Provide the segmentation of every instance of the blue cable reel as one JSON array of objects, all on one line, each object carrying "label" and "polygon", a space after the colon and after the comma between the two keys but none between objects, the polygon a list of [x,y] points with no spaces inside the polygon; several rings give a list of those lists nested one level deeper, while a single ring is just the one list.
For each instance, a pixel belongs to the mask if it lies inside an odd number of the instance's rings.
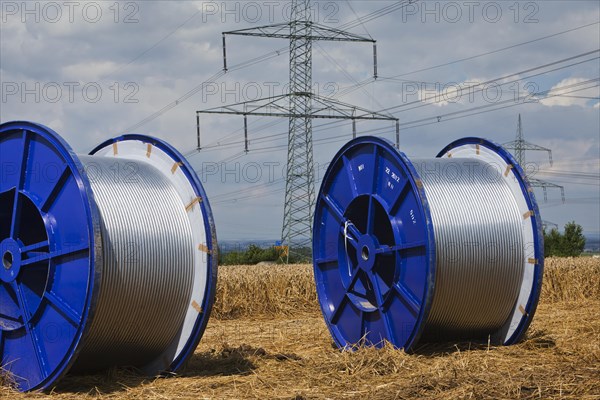
[{"label": "blue cable reel", "polygon": [[[440,152],[435,159],[411,161],[391,144],[379,138],[366,136],[349,141],[334,157],[325,175],[317,198],[313,229],[313,256],[315,281],[322,314],[336,345],[341,348],[354,348],[358,345],[382,346],[386,342],[410,352],[421,342],[445,340],[478,340],[507,345],[517,342],[523,337],[534,315],[541,289],[543,269],[543,239],[539,210],[532,191],[515,159],[499,145],[480,138],[466,138],[453,142]],[[487,171],[487,177],[471,184],[435,172],[463,168],[470,165],[476,175]],[[465,247],[466,239],[478,236],[488,239],[489,245]]]},{"label": "blue cable reel", "polygon": [[[21,391],[50,389],[69,370],[90,371],[121,365],[132,365],[151,375],[179,371],[194,352],[205,329],[214,300],[217,269],[215,228],[209,203],[198,178],[184,157],[170,145],[158,139],[141,135],[124,135],[102,143],[88,155],[76,155],[59,135],[47,127],[29,122],[8,122],[0,126],[0,365]],[[185,241],[176,236],[178,224],[185,225]],[[162,197],[175,206],[173,210],[161,205]],[[123,179],[130,175],[135,178],[131,183]]]}]

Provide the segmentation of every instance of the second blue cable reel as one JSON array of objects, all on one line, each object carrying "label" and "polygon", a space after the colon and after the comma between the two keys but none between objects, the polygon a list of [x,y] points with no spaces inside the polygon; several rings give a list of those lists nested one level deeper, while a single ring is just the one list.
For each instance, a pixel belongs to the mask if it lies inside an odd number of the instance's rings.
[{"label": "second blue cable reel", "polygon": [[[422,342],[432,340],[489,340],[496,344],[513,344],[522,338],[534,315],[541,289],[543,266],[543,237],[537,204],[521,168],[508,152],[495,143],[480,138],[465,138],[452,143],[439,153],[437,159],[412,161],[385,140],[367,136],[350,141],[334,157],[324,177],[317,200],[313,230],[314,274],[321,310],[335,343],[342,348],[363,344],[382,346],[386,341],[409,352]],[[472,183],[462,181],[450,182],[452,177],[436,175],[436,168],[476,165],[490,176]],[[476,245],[466,248],[468,241],[474,241]]]}]

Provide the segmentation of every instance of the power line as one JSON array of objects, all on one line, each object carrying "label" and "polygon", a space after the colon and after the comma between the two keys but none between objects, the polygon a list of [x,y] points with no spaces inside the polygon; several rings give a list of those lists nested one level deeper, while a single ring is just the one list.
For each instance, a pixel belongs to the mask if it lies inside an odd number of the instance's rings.
[{"label": "power line", "polygon": [[[323,47],[316,43],[317,49],[320,53],[324,55],[327,60],[332,64],[336,66],[347,78],[355,83],[355,85],[359,85],[359,82],[356,81],[345,68],[341,65],[332,57],[329,54]],[[363,88],[362,87],[362,92],[381,108],[383,107],[374,97]]]},{"label": "power line", "polygon": [[355,16],[357,20],[360,24],[364,30],[368,37],[372,38],[372,37],[365,25],[352,6],[350,0],[345,0],[347,5]]},{"label": "power line", "polygon": [[[168,104],[159,110],[132,126],[126,129],[123,133],[135,130],[149,122],[159,117],[177,106],[205,88],[206,85],[223,76],[227,71],[231,71],[247,67],[266,60],[272,58],[270,55],[275,54],[276,57],[289,48],[285,47],[278,50],[237,65],[232,68],[228,68],[226,72],[222,70],[213,75],[209,80],[198,85],[188,92],[176,100]],[[370,18],[366,20],[360,19],[347,23],[348,29],[379,17],[402,8],[406,5],[413,3],[418,0],[406,0],[405,2],[392,6],[385,7],[366,16]],[[165,40],[170,37],[182,27],[195,17],[201,11],[198,11],[181,24],[174,30],[144,51],[113,73],[134,62],[153,49]],[[380,13],[385,10],[384,14]],[[339,29],[343,29],[341,26]]]},{"label": "power line", "polygon": [[393,77],[396,78],[420,72],[428,71],[434,69],[451,65],[458,63],[475,59],[481,57],[497,53],[518,47],[533,43],[568,33],[582,29],[592,26],[600,24],[600,21],[595,21],[597,22],[590,23],[566,30],[541,37],[494,50],[463,58],[440,64],[433,66],[420,69],[400,74]]},{"label": "power line", "polygon": [[[595,50],[570,57],[517,72],[492,79],[463,88],[460,90],[469,90],[473,94],[483,91],[487,86],[514,76],[520,76],[526,73],[542,69],[599,52],[600,50]],[[502,86],[552,72],[554,72],[584,63],[596,60],[599,57],[594,57],[586,60],[562,66],[535,74],[524,76],[514,80],[500,83],[500,86]],[[419,100],[383,109],[382,111],[388,111],[412,105],[415,106],[392,113],[395,114],[434,104],[443,100],[441,94],[436,101],[430,102],[426,102]],[[317,125],[312,132],[320,132],[340,126],[340,121],[334,121]],[[250,143],[259,143],[264,139],[270,139],[276,137],[287,135],[287,132],[281,132],[276,134],[251,139]],[[445,114],[399,124],[405,127],[417,123],[437,118],[450,116]],[[486,106],[490,107],[494,105],[503,104],[512,101],[519,101],[528,95],[495,103]],[[215,149],[244,143],[244,141],[235,141],[223,145],[211,147]],[[275,146],[271,149],[280,148],[280,146]],[[564,94],[556,94],[561,97]],[[466,112],[463,110],[456,113]],[[527,94],[531,96],[535,94]]]},{"label": "power line", "polygon": [[[501,48],[471,56],[436,65],[411,71],[385,78],[386,77],[378,77],[378,80],[382,80],[398,78],[404,76],[426,71],[474,59],[485,56],[497,53],[518,47],[544,40],[550,38],[565,34],[592,26],[600,24],[600,20],[596,22],[579,26],[563,31],[555,33],[527,41],[518,43]],[[353,85],[343,90],[339,95],[345,95],[359,88]],[[369,78],[359,83],[361,87],[376,81],[373,78]]]},{"label": "power line", "polygon": [[[398,10],[402,8],[406,5],[416,2],[418,0],[408,0],[403,3],[385,7],[372,13],[364,17],[370,17],[369,21],[379,17],[376,15],[382,16],[394,11]],[[357,17],[356,21],[351,21],[343,25],[340,29],[344,26],[348,26],[350,28],[356,26],[357,23],[362,25],[370,38],[371,36],[363,23],[362,19]],[[230,137],[234,135],[233,133],[226,136],[226,137]],[[279,120],[273,124],[279,124],[280,122]],[[209,145],[204,147],[206,148],[210,147],[210,143]],[[237,133],[240,130],[236,130]],[[350,4],[348,5],[352,8]],[[337,65],[341,68],[341,66]]]},{"label": "power line", "polygon": [[[530,68],[514,73],[513,73],[472,85],[465,88],[467,90],[485,86],[512,77],[524,74],[573,60],[600,52],[600,49],[596,49],[591,51],[585,52],[580,54],[555,61],[538,66]],[[380,112],[388,112],[392,110],[416,104],[422,104],[421,107],[429,103],[424,103],[420,100],[416,100],[411,102],[396,106],[394,106],[380,110]],[[599,58],[597,57],[568,66],[577,65],[586,62],[592,61]],[[549,71],[553,72],[560,69]],[[407,110],[408,111],[417,107],[415,107]],[[457,89],[454,93],[458,93]]]},{"label": "power line", "polygon": [[[132,126],[131,126],[124,131],[128,132],[136,130],[140,127],[164,114],[203,90],[204,90],[206,86],[226,74],[225,70],[221,70],[200,84],[196,86],[182,96]],[[229,71],[234,71],[277,57],[287,50],[287,47],[284,48],[264,54],[264,55],[248,60],[229,69]]]},{"label": "power line", "polygon": [[[500,102],[471,108],[466,110],[449,113],[436,116],[419,120],[420,121],[434,120],[432,122],[424,123],[417,125],[408,126],[403,128],[405,130],[448,121],[481,114],[489,112],[512,107],[528,103],[521,102],[520,100],[525,100],[530,94],[524,96],[520,96],[516,99],[511,99]],[[446,118],[449,116],[467,112],[474,110],[482,110],[484,111],[479,111],[469,114],[460,116],[456,116],[452,118]],[[573,90],[566,93],[579,92],[577,91],[587,90],[598,86],[598,84],[591,86]],[[557,90],[556,89],[550,89],[541,92],[533,93],[533,95],[537,95],[546,94],[552,90]],[[500,104],[505,104],[507,103],[513,103],[507,105],[489,110],[487,110]],[[590,80],[580,83],[595,82],[600,81],[600,77],[595,79]],[[548,98],[560,96],[560,93],[546,96]],[[416,121],[412,121],[405,124],[417,123]],[[563,89],[567,87],[562,87],[558,89]]]},{"label": "power line", "polygon": [[[407,122],[401,123],[405,130],[453,120],[481,114],[520,105],[527,104],[519,101],[525,99],[529,94],[525,96],[520,96],[516,99],[509,99],[501,102],[478,106],[467,109]],[[553,90],[561,90],[573,88],[581,85],[600,81],[600,78],[596,78],[574,84],[549,89],[532,94],[537,95],[547,94]],[[340,140],[346,140],[348,137],[347,133],[340,135],[314,140],[317,145],[324,144],[333,143]],[[597,83],[591,86],[572,90],[568,93],[591,89],[591,88],[598,87]],[[369,133],[376,134],[380,132],[382,128],[374,128],[376,129],[365,130],[361,133]],[[281,148],[281,146],[270,146],[272,147],[260,148],[255,150],[262,150],[266,149],[271,150]],[[562,94],[550,94],[546,98],[559,96]],[[432,121],[423,123],[416,125],[412,125],[425,121]],[[470,112],[471,114],[459,115]],[[514,103],[505,106],[506,103]],[[495,107],[499,105],[504,105],[501,107]]]},{"label": "power line", "polygon": [[[584,53],[557,61],[507,75],[476,84],[465,88],[461,88],[461,90],[470,90],[481,87],[472,93],[476,93],[484,90],[486,86],[511,77],[521,75],[524,73],[530,72],[550,66],[555,65],[571,60],[586,56],[600,51],[600,50],[596,50]],[[597,59],[597,57],[560,67],[544,72],[524,77],[508,82],[504,82],[503,85],[508,84],[543,74],[556,71]],[[384,111],[388,111],[397,108],[399,108],[417,104],[415,107],[411,107],[403,111],[407,111],[436,103],[442,100],[440,100],[433,102],[424,102],[420,100],[415,101],[381,110]],[[339,125],[340,121],[334,121],[322,124],[316,127],[317,128],[328,125]],[[324,130],[326,129],[314,129],[315,132]],[[283,131],[282,135],[288,133]]]},{"label": "power line", "polygon": [[158,46],[163,42],[169,38],[182,28],[186,24],[197,16],[203,10],[199,10],[194,13],[182,23],[180,24],[173,30],[166,35],[162,37],[156,42],[131,59],[126,63],[121,65],[116,69],[110,73],[104,76],[102,79],[106,79],[111,76],[115,74],[144,56]]},{"label": "power line", "polygon": [[[600,179],[600,175],[595,174],[579,173],[571,171],[556,171],[557,174],[572,174],[568,177],[585,177],[585,179]],[[220,197],[226,196],[225,197],[233,195],[238,195],[241,193],[257,189],[255,188],[249,188],[244,190],[229,192],[229,193],[213,196],[217,200],[215,204],[219,204]],[[570,85],[565,85],[558,89],[571,88],[590,81],[594,82],[600,80],[600,78],[596,79],[592,79],[588,81]],[[283,178],[281,178],[265,184],[261,185],[261,187],[265,187],[273,185],[283,181]],[[331,138],[327,138],[320,140],[315,140],[315,143],[319,143],[320,141],[341,138],[347,138],[347,135],[341,135],[336,137]],[[275,147],[270,147],[258,149],[259,150],[272,149],[276,148],[280,148],[283,146],[273,146]],[[263,196],[271,192],[264,192],[259,195]],[[322,169],[326,168],[326,164],[320,167]],[[590,88],[584,88],[582,89],[576,89],[579,90],[586,90]],[[551,89],[548,90],[540,93],[549,92]],[[465,110],[461,112],[469,111],[470,110]],[[599,184],[591,184],[596,186]],[[596,87],[597,85],[593,86]]]},{"label": "power line", "polygon": [[391,116],[375,113],[357,106],[346,104],[314,94],[312,88],[312,50],[314,42],[323,40],[332,41],[364,42],[373,44],[374,75],[377,76],[377,69],[375,41],[370,37],[361,36],[342,30],[316,24],[312,21],[309,8],[310,0],[291,0],[292,20],[288,23],[282,23],[223,32],[223,52],[224,70],[227,70],[225,36],[233,35],[289,39],[289,49],[290,90],[287,94],[238,103],[196,112],[198,148],[201,149],[201,134],[199,120],[199,115],[203,113],[240,115],[244,117],[245,152],[249,150],[248,143],[247,116],[265,116],[286,117],[289,122],[286,183],[282,237],[283,241],[289,245],[306,246],[310,245],[312,230],[315,196],[313,159],[312,124],[313,119],[322,118],[361,120],[397,120]]},{"label": "power line", "polygon": [[416,2],[418,0],[405,0],[394,4],[384,7],[364,16],[357,19],[358,20],[348,22],[339,26],[338,29],[348,30],[353,28],[357,26],[371,21],[378,18],[388,15],[405,7]]},{"label": "power line", "polygon": [[[223,76],[222,71],[220,71],[173,102],[168,104],[159,110],[124,131],[133,131],[169,111],[205,88],[207,83],[211,82]],[[409,72],[394,76],[398,77],[414,73],[441,67],[487,55],[492,54],[553,37],[571,32],[591,26],[599,24],[600,21],[580,26],[556,33],[535,39],[488,52],[423,69]],[[354,21],[349,22],[340,26],[340,29],[349,29],[355,26],[360,25],[387,14],[398,10],[415,1],[407,1],[399,4],[384,7]],[[166,35],[118,69],[110,73],[109,76],[113,74],[136,61],[155,48],[174,34],[186,24],[198,15],[199,11],[191,16]],[[249,60],[249,64],[242,63],[230,69],[240,69],[271,58],[270,55],[274,54],[279,55],[288,48],[282,48],[273,52],[267,53],[261,61],[257,61],[260,57]]]}]

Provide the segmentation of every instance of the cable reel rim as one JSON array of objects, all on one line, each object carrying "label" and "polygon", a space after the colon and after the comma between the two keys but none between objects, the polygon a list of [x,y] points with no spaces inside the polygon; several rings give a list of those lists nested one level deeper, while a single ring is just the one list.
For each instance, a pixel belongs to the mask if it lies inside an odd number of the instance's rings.
[{"label": "cable reel rim", "polygon": [[[524,308],[517,300],[513,312],[504,325],[494,336],[499,336],[503,345],[509,345],[519,342],[524,335],[533,319],[541,294],[544,264],[544,253],[543,232],[539,209],[533,190],[529,183],[523,170],[512,154],[499,144],[491,140],[475,137],[466,137],[452,142],[445,147],[437,154],[437,158],[446,157],[459,150],[476,157],[481,154],[481,148],[487,149],[503,160],[506,165],[506,171],[517,180],[520,192],[511,187],[516,200],[518,195],[521,195],[531,213],[530,217],[533,236],[529,239],[523,231],[524,244],[530,239],[533,243],[535,264],[531,289]],[[522,315],[515,329],[506,338],[505,334],[511,330],[511,323],[512,315],[518,313]],[[526,290],[522,281],[520,290]]]},{"label": "cable reel rim", "polygon": [[[201,339],[208,323],[215,298],[218,266],[216,229],[212,212],[206,193],[197,175],[185,157],[174,147],[168,143],[158,138],[141,134],[125,134],[107,140],[95,147],[88,155],[94,155],[102,150],[119,143],[131,141],[138,142],[155,147],[172,159],[174,168],[181,169],[188,183],[200,200],[196,205],[200,207],[203,219],[203,228],[205,233],[207,254],[207,267],[206,284],[202,303],[197,305],[202,311],[198,313],[192,332],[179,354],[169,364],[168,368],[161,369],[160,374],[167,374],[179,371],[193,354]],[[151,151],[148,147],[148,157]],[[176,173],[171,169],[171,173]]]},{"label": "cable reel rim", "polygon": [[[333,158],[326,171],[317,197],[313,228],[313,264],[319,304],[327,326],[337,346],[344,349],[353,349],[357,343],[348,341],[336,326],[329,319],[329,294],[321,279],[321,271],[318,265],[323,261],[319,258],[320,250],[319,246],[322,241],[330,242],[331,237],[322,237],[321,227],[326,217],[323,210],[328,207],[323,197],[328,194],[335,178],[346,173],[346,166],[339,168],[339,163],[344,161],[344,157],[361,146],[373,146],[377,148],[376,153],[380,158],[391,157],[400,168],[402,175],[406,178],[407,192],[399,202],[404,203],[404,197],[412,196],[415,202],[415,206],[424,218],[418,222],[419,227],[424,230],[424,246],[423,256],[425,260],[424,276],[417,277],[423,292],[417,315],[409,324],[404,326],[409,333],[404,340],[387,340],[395,347],[410,352],[418,342],[425,327],[425,322],[431,308],[435,284],[436,266],[435,236],[429,206],[421,180],[416,170],[405,154],[396,149],[392,143],[384,139],[372,136],[362,136],[346,143]],[[377,343],[371,343],[380,348],[383,342]],[[397,271],[401,267],[394,266]]]},{"label": "cable reel rim", "polygon": [[[88,177],[82,163],[67,142],[52,129],[41,124],[24,121],[12,121],[0,125],[0,149],[6,136],[21,132],[23,136],[23,152],[27,151],[26,164],[19,167],[19,173],[24,174],[20,185],[24,186],[26,179],[25,173],[30,169],[31,159],[40,158],[44,166],[54,165],[50,152],[45,158],[31,153],[31,142],[49,146],[63,162],[64,169],[56,183],[57,192],[63,191],[69,178],[73,178],[77,189],[68,202],[62,202],[72,209],[73,202],[80,202],[87,224],[78,224],[80,234],[87,236],[87,270],[75,270],[82,275],[76,277],[84,284],[85,290],[82,310],[74,333],[70,334],[61,329],[55,340],[68,348],[59,351],[61,359],[56,365],[47,367],[46,376],[41,379],[32,379],[16,374],[17,386],[20,391],[45,390],[51,387],[68,372],[75,362],[88,336],[98,298],[100,285],[102,278],[102,260],[99,212],[91,190]],[[0,342],[3,353],[2,364],[6,361],[8,365],[23,362],[36,370],[41,369],[38,357],[45,358],[46,364],[50,361],[42,343],[37,343],[30,357],[13,360],[8,360],[6,352],[6,338]],[[63,243],[63,239],[56,229],[49,230],[47,217],[44,221],[48,240],[48,254],[52,252],[51,247],[59,243]],[[36,309],[29,320],[37,318],[40,325],[43,319],[52,317],[47,313],[41,311],[43,299],[50,303],[45,290]],[[22,186],[19,192],[30,199],[36,196],[30,192],[42,184],[43,179],[30,181],[29,195]],[[46,285],[50,282],[60,281],[60,275],[49,263]],[[40,215],[50,215],[49,208],[46,213],[41,209],[46,206],[33,202]],[[35,330],[37,325],[26,329],[26,336],[35,342],[31,330]],[[53,321],[44,322],[49,325],[59,323]],[[54,188],[47,195],[52,197]],[[51,207],[60,202],[52,201]],[[20,303],[19,310],[25,315]],[[60,221],[55,221],[56,225],[60,227]],[[60,297],[62,291],[54,294]],[[0,181],[0,193],[3,185]],[[49,303],[44,307],[53,307]],[[11,367],[8,372],[15,372]],[[18,157],[24,159],[23,154]],[[67,303],[67,310],[71,306]],[[59,196],[58,192],[53,198]]]}]

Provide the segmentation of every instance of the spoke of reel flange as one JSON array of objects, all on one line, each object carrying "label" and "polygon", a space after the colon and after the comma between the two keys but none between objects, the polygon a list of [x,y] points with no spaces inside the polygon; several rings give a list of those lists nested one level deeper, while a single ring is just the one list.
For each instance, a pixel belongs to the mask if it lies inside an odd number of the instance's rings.
[{"label": "spoke of reel flange", "polygon": [[420,306],[419,302],[409,289],[404,286],[401,282],[396,282],[393,286],[394,291],[396,292],[398,297],[408,310],[412,313],[415,318],[418,316],[420,310]]},{"label": "spoke of reel flange", "polygon": [[321,268],[322,270],[325,265],[334,265],[336,268],[338,263],[339,262],[337,257],[331,257],[329,258],[320,258],[315,260],[315,264]]},{"label": "spoke of reel flange", "polygon": [[31,339],[39,369],[43,378],[47,377],[49,375],[48,360],[47,356],[42,346],[42,342],[36,328],[36,325],[31,324],[31,320],[32,316],[29,311],[24,295],[19,285],[16,281],[13,281],[11,285],[17,296],[24,321],[23,321],[27,334]]},{"label": "spoke of reel flange", "polygon": [[[17,306],[18,306],[18,301],[16,292],[15,292],[10,283],[0,282],[0,288],[4,288],[6,292]],[[9,289],[10,287],[10,291]]]},{"label": "spoke of reel flange", "polygon": [[341,297],[341,298],[336,300],[334,304],[334,309],[333,313],[330,318],[330,322],[333,324],[336,324],[338,319],[341,314],[342,309],[346,306],[349,301],[348,294],[353,289],[358,279],[359,275],[358,273],[353,276],[351,281],[346,291]]},{"label": "spoke of reel flange", "polygon": [[389,207],[386,211],[391,215],[395,214],[396,211],[408,193],[411,186],[408,179],[403,179],[401,188],[398,190],[396,195],[389,205]]},{"label": "spoke of reel flange", "polygon": [[47,260],[60,258],[75,254],[89,249],[89,246],[87,244],[72,247],[58,251],[51,252],[45,253],[39,255],[22,261],[21,265],[24,266],[29,265]]},{"label": "spoke of reel flange", "polygon": [[81,320],[81,315],[76,311],[62,298],[51,290],[46,290],[44,297],[64,318],[73,325],[77,327]]},{"label": "spoke of reel flange", "polygon": [[45,213],[49,211],[55,200],[57,199],[58,195],[66,183],[71,172],[69,166],[65,165],[57,181],[45,200],[42,203],[40,210]]},{"label": "spoke of reel flange", "polygon": [[328,208],[334,217],[343,223],[345,220],[342,209],[341,208],[335,201],[335,200],[328,195],[323,194],[321,197],[326,204],[327,204]]},{"label": "spoke of reel flange", "polygon": [[376,254],[385,254],[397,252],[401,252],[417,248],[425,248],[426,245],[424,241],[418,241],[420,242],[405,243],[393,246],[382,246],[376,249]]},{"label": "spoke of reel flange", "polygon": [[23,146],[22,155],[19,168],[17,168],[18,174],[17,182],[15,188],[15,194],[13,204],[12,216],[10,232],[10,237],[15,240],[19,237],[21,207],[20,192],[24,186],[25,176],[27,169],[27,162],[30,150],[29,135],[27,131],[23,131],[22,136]]},{"label": "spoke of reel flange", "polygon": [[374,276],[372,280],[375,288],[376,295],[376,299],[378,303],[378,307],[380,316],[383,320],[387,335],[389,341],[393,343],[395,341],[395,337],[394,333],[392,329],[392,323],[389,319],[388,311],[385,311],[385,305],[386,299],[384,299],[379,282],[377,276]]},{"label": "spoke of reel flange", "polygon": [[343,168],[346,170],[353,196],[354,197],[358,196],[358,191],[352,170],[352,167],[350,162],[347,157],[344,155],[342,156],[343,164]]},{"label": "spoke of reel flange", "polygon": [[366,234],[371,235],[372,235],[374,231],[375,217],[375,211],[374,200],[372,196],[369,196],[369,202],[367,214],[367,221]]},{"label": "spoke of reel flange", "polygon": [[36,251],[49,246],[49,244],[48,240],[45,240],[28,246],[26,246],[21,249],[21,253],[35,252]]},{"label": "spoke of reel flange", "polygon": [[10,283],[10,285],[17,298],[19,308],[24,322],[29,320],[31,317],[31,313],[30,313],[20,286],[16,280]]},{"label": "spoke of reel flange", "polygon": [[368,279],[369,279],[373,286],[373,290],[375,294],[376,306],[381,309],[384,308],[386,300],[383,295],[379,282],[377,275],[373,274],[374,275],[368,275]]},{"label": "spoke of reel flange", "polygon": [[365,342],[367,334],[366,319],[366,313],[361,310],[359,310],[360,315],[359,320],[360,318],[360,330],[359,335],[360,333],[360,340],[359,342],[361,343]]}]

